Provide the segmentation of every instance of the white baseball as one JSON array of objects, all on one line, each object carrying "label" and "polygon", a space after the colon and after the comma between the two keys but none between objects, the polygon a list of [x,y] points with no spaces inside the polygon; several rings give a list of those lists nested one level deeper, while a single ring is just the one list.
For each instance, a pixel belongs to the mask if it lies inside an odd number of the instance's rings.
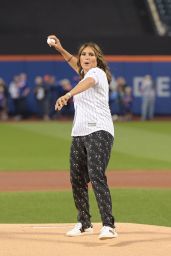
[{"label": "white baseball", "polygon": [[51,38],[49,38],[48,37],[47,42],[50,46],[52,46],[50,45],[55,43],[55,40]]}]

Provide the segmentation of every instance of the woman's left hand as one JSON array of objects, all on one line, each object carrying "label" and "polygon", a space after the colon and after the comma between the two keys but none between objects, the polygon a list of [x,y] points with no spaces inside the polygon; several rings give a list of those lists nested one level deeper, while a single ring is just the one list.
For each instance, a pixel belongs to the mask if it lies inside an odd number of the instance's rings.
[{"label": "woman's left hand", "polygon": [[68,94],[65,94],[65,95],[57,99],[55,106],[55,110],[58,111],[56,110],[60,111],[63,107],[63,106],[67,105],[67,103],[69,99],[70,98]]}]

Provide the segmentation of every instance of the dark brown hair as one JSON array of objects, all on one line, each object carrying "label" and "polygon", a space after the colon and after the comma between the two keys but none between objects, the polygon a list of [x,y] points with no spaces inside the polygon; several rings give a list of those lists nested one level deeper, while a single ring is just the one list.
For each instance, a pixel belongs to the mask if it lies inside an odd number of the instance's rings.
[{"label": "dark brown hair", "polygon": [[86,42],[88,43],[84,43],[80,48],[78,52],[78,61],[77,63],[78,67],[78,71],[82,80],[83,76],[84,78],[84,73],[81,66],[80,62],[80,58],[82,51],[87,47],[91,47],[94,52],[97,59],[97,67],[101,68],[106,74],[108,82],[109,83],[111,82],[112,78],[112,76],[108,66],[105,60],[104,59],[102,51],[98,45],[93,42]]}]

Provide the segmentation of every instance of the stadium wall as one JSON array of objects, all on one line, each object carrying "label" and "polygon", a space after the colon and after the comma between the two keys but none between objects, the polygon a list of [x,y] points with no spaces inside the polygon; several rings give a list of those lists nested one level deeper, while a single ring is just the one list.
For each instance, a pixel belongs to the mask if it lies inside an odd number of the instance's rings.
[{"label": "stadium wall", "polygon": [[[124,77],[126,80],[128,85],[132,86],[134,99],[133,102],[133,113],[139,115],[141,110],[141,97],[140,88],[143,76],[150,74],[153,78],[155,82],[157,96],[156,101],[156,105],[155,114],[160,115],[171,115],[171,56],[106,56],[106,60],[108,61],[112,74],[116,78],[120,76]],[[30,56],[26,55],[8,56],[0,56],[0,75],[5,81],[8,86],[10,82],[15,75],[23,72],[28,75],[28,83],[32,90],[34,87],[34,78],[38,75],[42,76],[48,74],[55,75],[57,80],[68,78],[72,82],[73,86],[76,84],[76,78],[77,74],[64,62],[60,56],[50,55],[34,55]],[[34,96],[32,92],[29,96],[29,104],[30,110],[34,112],[35,107],[33,103]]]}]

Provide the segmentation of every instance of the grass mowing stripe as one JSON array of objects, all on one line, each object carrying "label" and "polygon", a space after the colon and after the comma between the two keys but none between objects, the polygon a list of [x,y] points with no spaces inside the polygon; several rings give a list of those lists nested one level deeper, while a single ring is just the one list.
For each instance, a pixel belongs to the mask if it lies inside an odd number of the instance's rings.
[{"label": "grass mowing stripe", "polygon": [[141,132],[135,127],[124,127],[124,126],[119,128],[116,132],[116,136],[115,147],[113,147],[113,150],[123,153],[128,153],[131,155],[148,158],[151,159],[156,159],[168,162],[171,162],[171,136],[159,133],[153,133],[150,131],[145,130],[141,130]]},{"label": "grass mowing stripe", "polygon": [[151,130],[152,135],[153,134],[157,133],[158,135],[161,134],[170,135],[171,133],[171,122],[169,121],[146,121],[144,122],[129,122],[125,125],[121,123],[116,123],[115,126],[120,128],[121,127],[126,127],[130,128],[135,127],[133,128],[139,129],[139,134],[142,131],[147,130],[149,133]]},{"label": "grass mowing stripe", "polygon": [[137,156],[127,153],[120,152],[113,150],[111,156],[108,167],[109,170],[114,170],[112,169],[121,170],[134,170],[132,169],[139,170],[156,170],[156,169],[160,170],[164,170],[165,167],[167,170],[171,169],[171,163],[166,161],[159,160],[154,158],[154,159]]},{"label": "grass mowing stripe", "polygon": [[61,138],[54,139],[54,137],[45,136],[41,134],[34,133],[33,131],[29,131],[21,129],[12,125],[5,128],[6,137],[1,138],[2,147],[0,147],[0,156],[1,154],[0,163],[0,169],[3,170],[9,169],[20,170],[34,170],[39,169],[37,170],[45,169],[43,170],[56,169],[68,169],[69,144],[68,141]]},{"label": "grass mowing stripe", "polygon": [[[69,157],[72,123],[50,122],[38,122],[24,123],[4,123],[0,124],[1,143],[0,152],[0,170],[42,170],[62,170],[69,169]],[[171,126],[170,122],[130,122],[126,123],[115,123],[116,133],[115,141],[109,165],[109,169],[171,169],[171,146],[171,136],[169,136],[169,127],[171,132]]]},{"label": "grass mowing stripe", "polygon": [[[76,222],[76,212],[73,201],[71,191],[65,191],[63,192],[18,192],[0,193],[0,203],[1,207],[0,216],[0,223],[51,223]],[[113,203],[113,207],[117,222],[123,222],[140,223],[167,226],[171,227],[171,189],[120,189],[111,189]],[[93,192],[90,190],[90,205],[92,217],[92,222],[97,222],[101,221]]]},{"label": "grass mowing stripe", "polygon": [[21,129],[27,131],[33,132],[33,133],[45,136],[52,137],[57,139],[59,138],[70,141],[71,139],[71,123],[69,122],[67,123],[39,123],[27,124],[27,123],[22,125],[18,125],[16,124],[12,126],[18,128],[16,129]]}]

